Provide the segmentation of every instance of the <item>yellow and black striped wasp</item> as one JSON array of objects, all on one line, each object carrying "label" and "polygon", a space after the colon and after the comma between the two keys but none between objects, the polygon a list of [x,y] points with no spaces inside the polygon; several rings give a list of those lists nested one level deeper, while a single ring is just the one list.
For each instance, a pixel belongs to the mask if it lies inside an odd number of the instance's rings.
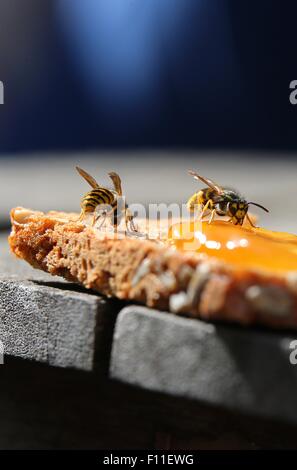
[{"label": "yellow and black striped wasp", "polygon": [[[89,184],[93,189],[84,195],[81,201],[81,212],[78,221],[82,221],[86,214],[93,214],[92,225],[94,226],[99,217],[103,215],[104,221],[107,215],[113,215],[113,223],[114,227],[117,227],[122,216],[124,215],[125,219],[126,227],[136,232],[137,230],[134,223],[133,216],[123,198],[121,179],[117,173],[113,172],[108,173],[109,176],[113,183],[114,189],[108,189],[99,185],[95,179],[85,171],[77,166],[76,168],[78,172]],[[101,215],[96,215],[96,208],[101,205],[104,208],[109,207],[110,211],[103,210]]]},{"label": "yellow and black striped wasp", "polygon": [[240,195],[237,191],[219,186],[211,180],[200,175],[196,172],[192,170],[189,170],[189,174],[197,180],[202,182],[207,185],[207,187],[197,192],[190,197],[187,203],[187,207],[190,212],[194,212],[197,206],[202,206],[202,211],[199,218],[202,219],[207,212],[210,212],[209,224],[211,223],[215,215],[229,217],[228,221],[233,223],[235,225],[242,225],[246,217],[253,228],[254,226],[248,214],[249,205],[254,205],[269,213],[268,209],[257,203],[251,202],[247,202],[245,198]]}]

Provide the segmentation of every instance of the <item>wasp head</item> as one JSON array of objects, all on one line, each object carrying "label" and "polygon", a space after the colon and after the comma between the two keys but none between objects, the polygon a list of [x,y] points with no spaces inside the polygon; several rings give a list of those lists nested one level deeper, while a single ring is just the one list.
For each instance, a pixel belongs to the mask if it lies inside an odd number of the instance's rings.
[{"label": "wasp head", "polygon": [[[234,225],[242,225],[244,220],[247,215],[248,210],[250,205],[254,205],[260,208],[266,212],[270,212],[266,208],[259,204],[254,202],[248,202],[244,199],[240,197],[241,198],[234,199],[231,203],[231,200],[227,205],[227,210],[229,217],[230,215],[231,220]],[[251,221],[249,220],[252,226],[253,225]]]},{"label": "wasp head", "polygon": [[247,201],[244,199],[240,199],[232,202],[229,202],[228,207],[228,214],[230,217],[234,225],[242,225],[245,217],[248,211],[249,206]]}]

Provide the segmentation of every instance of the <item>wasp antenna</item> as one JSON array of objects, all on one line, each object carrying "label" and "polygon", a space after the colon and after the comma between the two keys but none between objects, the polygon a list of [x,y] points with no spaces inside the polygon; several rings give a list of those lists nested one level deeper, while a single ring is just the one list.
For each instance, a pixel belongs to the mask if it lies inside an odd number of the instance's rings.
[{"label": "wasp antenna", "polygon": [[269,210],[263,206],[257,203],[253,202],[248,202],[248,205],[254,205],[260,208],[266,212],[269,213]]}]

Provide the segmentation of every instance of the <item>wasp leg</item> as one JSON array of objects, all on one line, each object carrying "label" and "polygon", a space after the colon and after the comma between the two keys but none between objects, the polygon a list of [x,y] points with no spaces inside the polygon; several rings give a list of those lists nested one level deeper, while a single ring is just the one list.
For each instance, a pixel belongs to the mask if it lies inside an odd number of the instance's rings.
[{"label": "wasp leg", "polygon": [[209,218],[208,224],[211,224],[213,220],[214,216],[216,212],[216,211],[214,208],[211,213],[210,220]]},{"label": "wasp leg", "polygon": [[77,222],[81,222],[83,219],[85,214],[84,211],[85,210],[81,210],[81,212],[77,220]]},{"label": "wasp leg", "polygon": [[131,231],[136,232],[138,232],[138,229],[134,222],[133,218],[129,220],[128,221],[131,228]]},{"label": "wasp leg", "polygon": [[106,220],[107,216],[107,212],[106,211],[96,217],[96,223],[98,219],[99,220],[100,217],[102,217],[102,221],[99,225],[98,227],[99,231],[101,229],[103,225]]},{"label": "wasp leg", "polygon": [[94,210],[93,217],[91,225],[93,228],[96,222],[97,222],[98,218],[96,215],[96,213]]},{"label": "wasp leg", "polygon": [[111,223],[113,227],[114,231],[114,232],[118,232],[118,228],[121,220],[119,212],[117,211],[117,207],[113,207],[108,213],[107,211],[107,216],[111,218]]},{"label": "wasp leg", "polygon": [[138,232],[138,230],[135,224],[134,223],[133,216],[129,209],[126,209],[125,212],[125,219],[126,229],[128,230],[130,226],[131,231]]},{"label": "wasp leg", "polygon": [[253,228],[257,228],[253,223],[250,218],[248,214],[246,214],[246,216],[250,224]]},{"label": "wasp leg", "polygon": [[202,220],[203,217],[205,212],[209,209],[208,208],[211,204],[211,200],[209,199],[203,208],[201,213],[199,217],[199,220]]}]

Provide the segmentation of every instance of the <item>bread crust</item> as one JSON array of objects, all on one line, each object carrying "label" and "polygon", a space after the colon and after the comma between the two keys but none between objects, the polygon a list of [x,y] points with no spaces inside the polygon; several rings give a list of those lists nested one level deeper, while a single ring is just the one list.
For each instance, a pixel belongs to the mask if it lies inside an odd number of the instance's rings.
[{"label": "bread crust", "polygon": [[76,221],[78,215],[52,211],[46,214],[18,207],[11,211],[12,230],[9,239],[10,248],[15,255],[31,264],[33,267],[81,284],[104,295],[135,302],[170,312],[208,320],[214,320],[234,322],[245,325],[258,324],[284,328],[297,328],[297,274],[293,273],[287,276],[275,275],[260,271],[237,271],[230,265],[214,258],[207,258],[196,253],[178,251],[166,244],[144,239],[126,237],[117,239],[107,233],[101,232]]}]

